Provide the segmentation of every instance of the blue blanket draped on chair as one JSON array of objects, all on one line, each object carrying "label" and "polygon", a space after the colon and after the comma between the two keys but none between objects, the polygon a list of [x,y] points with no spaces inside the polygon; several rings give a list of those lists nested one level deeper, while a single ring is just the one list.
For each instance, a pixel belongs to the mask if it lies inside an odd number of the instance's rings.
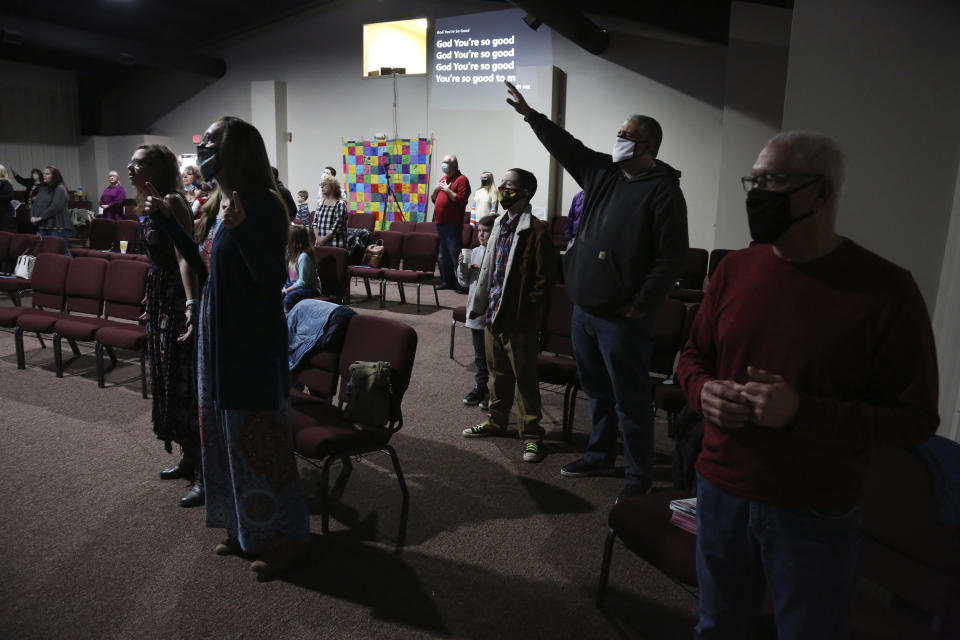
[{"label": "blue blanket draped on chair", "polygon": [[289,367],[291,371],[297,366],[302,358],[316,347],[323,351],[339,350],[349,321],[357,313],[349,307],[314,299],[306,299],[298,303],[287,316],[288,332],[288,355]]}]

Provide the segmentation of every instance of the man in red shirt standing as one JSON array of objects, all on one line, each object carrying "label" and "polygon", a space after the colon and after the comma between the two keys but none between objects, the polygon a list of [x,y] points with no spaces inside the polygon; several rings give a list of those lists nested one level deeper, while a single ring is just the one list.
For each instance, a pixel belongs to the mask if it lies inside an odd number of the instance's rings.
[{"label": "man in red shirt standing", "polygon": [[703,447],[698,461],[697,554],[700,611],[695,638],[752,638],[765,590],[770,593],[780,640],[845,637],[858,560],[862,495],[869,447],[883,444],[916,445],[931,436],[937,428],[937,366],[932,330],[923,299],[910,273],[836,233],[836,215],[844,178],[844,158],[839,146],[828,137],[804,132],[784,132],[767,142],[743,185],[747,192],[748,222],[755,246],[728,255],[714,274],[678,366],[678,377],[692,407],[706,417]]},{"label": "man in red shirt standing", "polygon": [[456,268],[462,245],[462,232],[466,207],[471,188],[468,179],[460,173],[456,156],[448,153],[442,160],[441,169],[444,175],[431,193],[431,200],[434,204],[434,221],[440,240],[440,244],[438,260],[442,284],[437,289],[454,289],[461,293],[466,293],[466,289],[460,287],[456,277]]}]

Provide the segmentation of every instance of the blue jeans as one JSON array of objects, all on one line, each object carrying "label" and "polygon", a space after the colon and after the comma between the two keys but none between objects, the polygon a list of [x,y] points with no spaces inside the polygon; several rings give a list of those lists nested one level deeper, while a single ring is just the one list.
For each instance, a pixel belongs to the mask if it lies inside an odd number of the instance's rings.
[{"label": "blue jeans", "polygon": [[765,591],[768,586],[775,614],[778,639],[783,640],[814,638],[831,639],[848,637],[848,618],[855,585],[860,543],[861,508],[817,511],[809,508],[789,508],[742,498],[722,489],[698,475],[696,567],[700,593],[700,617],[693,638],[704,639],[748,639],[754,635]]},{"label": "blue jeans", "polygon": [[459,286],[455,271],[462,246],[462,224],[454,224],[437,224],[436,229],[440,239],[438,258],[439,268],[442,284],[450,288],[458,288]]},{"label": "blue jeans", "polygon": [[652,340],[653,312],[640,319],[594,315],[575,304],[571,324],[571,336],[580,384],[589,401],[593,429],[583,459],[595,465],[613,466],[616,458],[617,435],[621,428],[624,442],[624,459],[627,483],[650,486],[654,445],[653,408],[648,377]]},{"label": "blue jeans", "polygon": [[66,242],[66,255],[72,257],[69,246],[69,240],[72,236],[72,232],[67,229],[61,229],[41,228],[37,230],[41,236],[51,237],[50,236],[63,238]]}]

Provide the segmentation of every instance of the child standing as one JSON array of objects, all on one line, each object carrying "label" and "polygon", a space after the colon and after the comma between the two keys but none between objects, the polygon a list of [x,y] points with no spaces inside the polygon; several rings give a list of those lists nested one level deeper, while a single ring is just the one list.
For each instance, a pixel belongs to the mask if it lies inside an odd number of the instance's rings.
[{"label": "child standing", "polygon": [[499,188],[499,200],[504,212],[496,221],[491,232],[489,250],[485,252],[475,289],[468,299],[467,318],[485,318],[485,351],[490,378],[489,419],[463,431],[463,436],[472,438],[504,434],[510,413],[516,399],[519,435],[523,443],[523,461],[534,463],[544,459],[542,415],[537,373],[538,332],[547,304],[547,294],[551,285],[556,258],[547,225],[532,215],[530,200],[536,192],[537,180],[531,172],[521,169],[507,170]]},{"label": "child standing", "polygon": [[[487,318],[483,315],[475,318],[468,318],[465,325],[471,329],[476,364],[475,387],[463,399],[464,404],[470,406],[479,405],[482,410],[488,410],[488,371],[486,362],[484,328]],[[469,261],[464,261],[464,253],[460,254],[456,276],[461,287],[469,287],[468,294],[468,299],[474,295],[477,280],[485,251],[496,216],[492,215],[484,215],[477,224],[480,246],[472,249]]]},{"label": "child standing", "polygon": [[287,257],[289,272],[289,280],[287,286],[282,289],[284,311],[288,313],[300,300],[320,295],[319,284],[315,263],[312,254],[307,227],[293,224],[289,228],[288,237]]},{"label": "child standing", "polygon": [[307,203],[308,197],[309,196],[308,192],[304,190],[297,191],[297,206],[296,219],[302,222],[304,226],[309,226],[311,222],[309,207]]}]

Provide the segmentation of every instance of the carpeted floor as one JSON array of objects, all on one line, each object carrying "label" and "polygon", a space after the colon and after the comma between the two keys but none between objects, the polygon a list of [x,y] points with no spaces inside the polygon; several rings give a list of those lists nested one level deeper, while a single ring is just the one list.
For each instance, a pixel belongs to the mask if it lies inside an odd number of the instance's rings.
[{"label": "carpeted floor", "polygon": [[[448,290],[440,292],[441,309],[400,304],[396,288],[391,288],[385,311],[354,293],[357,311],[403,320],[417,329],[419,345],[412,383],[404,401],[405,428],[393,439],[412,494],[406,547],[396,549],[401,497],[386,457],[374,456],[356,464],[339,504],[334,505],[330,536],[321,536],[317,511],[310,520],[314,534],[310,553],[297,568],[274,582],[258,582],[244,559],[213,554],[222,532],[205,528],[203,509],[180,509],[178,499],[187,490],[184,481],[160,481],[157,471],[175,461],[152,436],[149,402],[139,396],[139,369],[133,356],[107,376],[107,389],[97,389],[92,348],[82,345],[82,359],[69,365],[63,379],[55,378],[51,343],[41,350],[35,336],[25,336],[27,369],[16,370],[13,333],[0,331],[0,603],[0,640],[81,638],[407,638],[446,636],[469,638],[686,638],[695,622],[696,599],[618,544],[615,551],[606,613],[593,604],[609,507],[622,487],[622,478],[564,479],[558,470],[584,447],[589,424],[586,399],[578,400],[574,444],[566,445],[560,439],[561,389],[543,389],[548,457],[540,464],[524,464],[517,437],[465,440],[459,431],[481,420],[480,410],[463,406],[460,400],[472,386],[472,347],[467,328],[457,328],[454,361],[448,358],[451,309],[465,298]],[[658,486],[668,485],[670,445],[658,420]],[[308,490],[316,484],[317,472],[301,462],[301,475]]]}]

